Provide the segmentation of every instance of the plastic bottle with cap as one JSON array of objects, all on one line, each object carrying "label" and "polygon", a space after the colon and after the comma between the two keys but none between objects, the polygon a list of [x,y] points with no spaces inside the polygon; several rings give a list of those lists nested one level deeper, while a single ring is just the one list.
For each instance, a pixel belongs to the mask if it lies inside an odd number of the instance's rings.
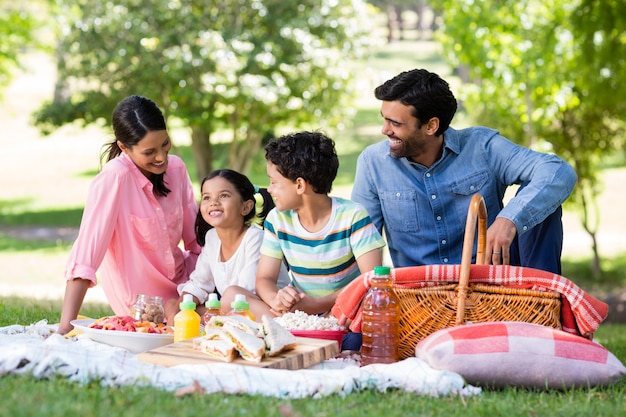
[{"label": "plastic bottle with cap", "polygon": [[180,310],[174,317],[174,342],[178,342],[200,336],[200,330],[201,318],[199,314],[195,311],[196,305],[191,294],[185,294],[183,297],[183,301],[179,304]]},{"label": "plastic bottle with cap", "polygon": [[218,298],[217,293],[210,293],[208,299],[205,304],[206,310],[203,316],[204,325],[210,321],[211,317],[220,315],[221,302]]},{"label": "plastic bottle with cap", "polygon": [[234,301],[231,304],[231,310],[227,315],[239,315],[247,317],[254,321],[256,320],[254,314],[250,312],[249,307],[249,303],[248,303],[245,295],[241,294],[237,294]]},{"label": "plastic bottle with cap", "polygon": [[399,301],[393,289],[393,279],[390,274],[390,267],[376,266],[370,282],[370,287],[362,303],[362,344],[360,352],[362,366],[377,363],[393,363],[399,361],[399,328],[400,306]]}]

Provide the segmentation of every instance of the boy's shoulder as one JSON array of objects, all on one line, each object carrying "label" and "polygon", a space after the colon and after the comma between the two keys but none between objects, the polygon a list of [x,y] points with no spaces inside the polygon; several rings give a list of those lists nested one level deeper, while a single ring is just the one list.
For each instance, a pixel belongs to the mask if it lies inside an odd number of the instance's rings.
[{"label": "boy's shoulder", "polygon": [[337,207],[342,209],[345,210],[360,210],[364,208],[361,204],[349,199],[341,197],[332,196],[331,198],[335,203]]},{"label": "boy's shoulder", "polygon": [[353,217],[351,218],[359,217],[368,216],[366,209],[361,204],[346,198],[338,197],[331,197],[333,200],[333,205],[334,209],[335,217]]}]

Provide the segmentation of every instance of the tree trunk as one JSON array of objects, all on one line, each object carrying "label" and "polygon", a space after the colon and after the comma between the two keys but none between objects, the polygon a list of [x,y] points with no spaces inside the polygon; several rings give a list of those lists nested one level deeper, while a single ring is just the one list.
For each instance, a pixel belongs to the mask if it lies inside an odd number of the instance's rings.
[{"label": "tree trunk", "polygon": [[[592,250],[593,254],[592,267],[592,274],[593,278],[597,279],[601,278],[602,274],[601,260],[600,258],[597,237],[597,226],[592,229],[588,204],[591,203],[587,200],[590,199],[592,204],[596,207],[595,211],[596,215],[596,225],[599,221],[598,220],[599,213],[597,209],[597,205],[595,202],[595,197],[589,196],[583,189],[580,195],[581,195],[582,216],[581,223],[584,229],[590,236],[592,240]],[[584,184],[580,185],[585,188]]]},{"label": "tree trunk", "polygon": [[398,29],[398,36],[399,40],[404,40],[404,24],[402,12],[403,12],[402,7],[398,5],[394,5],[396,22],[397,22],[396,25]]},{"label": "tree trunk", "polygon": [[387,5],[386,9],[387,19],[387,24],[388,34],[387,39],[388,43],[391,43],[394,39],[395,14],[393,7],[391,5]]},{"label": "tree trunk", "polygon": [[418,0],[415,5],[416,22],[417,40],[424,38],[426,26],[425,22],[426,18],[427,5],[425,4],[425,0]]},{"label": "tree trunk", "polygon": [[191,146],[196,166],[196,174],[198,181],[201,181],[208,173],[212,171],[213,154],[212,146],[210,142],[210,136],[207,131],[197,126],[191,126],[192,133],[191,137],[192,141]]}]

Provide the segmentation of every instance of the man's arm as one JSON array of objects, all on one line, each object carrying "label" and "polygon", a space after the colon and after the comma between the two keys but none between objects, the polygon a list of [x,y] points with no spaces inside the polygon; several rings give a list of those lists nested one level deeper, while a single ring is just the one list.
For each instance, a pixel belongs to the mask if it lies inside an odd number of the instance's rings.
[{"label": "man's arm", "polygon": [[487,149],[497,163],[496,168],[502,181],[507,184],[516,183],[524,183],[518,192],[498,214],[496,218],[487,231],[486,252],[487,258],[494,264],[509,264],[511,244],[516,235],[520,236],[544,221],[549,216],[568,198],[576,183],[577,176],[573,168],[566,162],[557,156],[538,152],[511,143],[507,140],[491,140]]}]

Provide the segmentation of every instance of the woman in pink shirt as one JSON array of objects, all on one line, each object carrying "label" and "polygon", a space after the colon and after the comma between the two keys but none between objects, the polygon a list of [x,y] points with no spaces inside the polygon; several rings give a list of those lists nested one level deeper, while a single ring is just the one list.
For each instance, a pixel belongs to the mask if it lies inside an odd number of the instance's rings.
[{"label": "woman in pink shirt", "polygon": [[[78,236],[73,246],[66,268],[66,289],[58,333],[64,334],[72,330],[71,320],[76,318],[88,289],[97,283],[96,275],[97,271],[106,296],[116,315],[127,315],[138,293],[160,296],[165,300],[178,297],[177,285],[187,281],[194,268],[201,249],[196,240],[194,228],[198,206],[193,191],[193,187],[184,163],[178,156],[168,155],[171,144],[162,112],[152,100],[138,96],[130,96],[120,102],[112,114],[112,122],[115,140],[107,145],[103,154],[107,162],[91,184]],[[182,240],[185,250],[179,247]]]}]

